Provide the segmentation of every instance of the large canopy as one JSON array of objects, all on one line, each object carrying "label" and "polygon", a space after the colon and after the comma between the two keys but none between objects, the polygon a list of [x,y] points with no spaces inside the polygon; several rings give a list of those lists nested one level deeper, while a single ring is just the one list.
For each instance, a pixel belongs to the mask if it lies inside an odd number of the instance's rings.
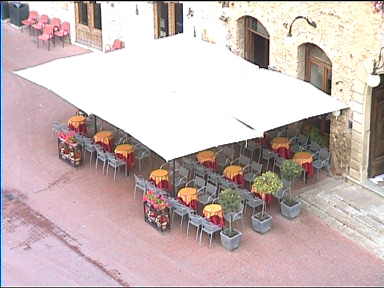
[{"label": "large canopy", "polygon": [[262,136],[265,131],[310,117],[346,108],[347,106],[308,83],[271,70],[261,69],[233,54],[225,48],[179,34],[175,36],[149,41],[140,45],[132,46],[106,54],[92,53],[60,59],[14,73],[49,89],[88,114],[95,114],[132,135],[167,161],[212,147]]}]

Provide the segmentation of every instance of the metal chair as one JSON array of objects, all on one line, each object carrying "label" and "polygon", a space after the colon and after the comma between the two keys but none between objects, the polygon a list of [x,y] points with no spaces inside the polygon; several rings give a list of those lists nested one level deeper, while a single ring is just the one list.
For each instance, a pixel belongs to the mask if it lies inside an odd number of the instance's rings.
[{"label": "metal chair", "polygon": [[200,235],[200,246],[202,241],[202,236],[203,232],[207,233],[209,237],[210,242],[209,247],[213,246],[212,245],[212,240],[214,233],[221,231],[222,229],[221,227],[210,222],[204,218],[202,220],[202,225]]},{"label": "metal chair", "polygon": [[[255,212],[256,208],[260,207],[264,204],[263,203],[262,199],[259,198],[254,196],[254,195],[250,193],[251,194],[245,194],[246,198],[245,207],[245,209],[246,210],[247,207],[249,207],[253,209],[252,212],[252,216]],[[245,213],[246,211],[245,211],[243,212]]]},{"label": "metal chair", "polygon": [[52,134],[53,132],[55,136],[65,128],[67,128],[67,125],[63,123],[57,122],[59,121],[54,121],[52,124]]},{"label": "metal chair", "polygon": [[267,161],[266,170],[266,172],[269,168],[269,164],[270,160],[274,159],[276,153],[266,148],[263,148],[262,151],[262,160],[263,160]]},{"label": "metal chair", "polygon": [[262,170],[262,164],[255,161],[252,161],[251,163],[244,172],[244,180],[249,183],[252,183],[255,177],[261,174]]},{"label": "metal chair", "polygon": [[184,217],[189,215],[189,213],[192,209],[186,206],[179,203],[176,203],[174,207],[175,207],[172,214],[172,223],[173,221],[175,213],[181,217],[180,228],[182,231],[182,226]]},{"label": "metal chair", "polygon": [[195,239],[197,242],[198,238],[199,230],[200,230],[203,217],[192,212],[189,212],[189,218],[187,226],[187,238],[188,236],[189,230],[189,226],[191,225],[195,227],[196,227],[196,239]]},{"label": "metal chair", "polygon": [[142,150],[137,150],[136,153],[135,158],[138,162],[139,160],[139,169],[141,172],[142,168],[142,161],[143,161],[148,158],[150,158],[150,151],[146,149]]},{"label": "metal chair", "polygon": [[90,168],[91,166],[93,155],[94,152],[95,154],[96,150],[95,145],[89,142],[84,142],[84,150],[83,148],[84,157],[85,159],[85,152],[89,152],[90,154],[90,159],[89,157],[90,164]]},{"label": "metal chair", "polygon": [[136,199],[136,193],[138,189],[142,191],[142,194],[146,193],[147,188],[146,181],[144,177],[140,175],[136,175],[134,172],[135,183],[134,192],[134,199]]},{"label": "metal chair", "polygon": [[240,155],[239,158],[237,158],[232,161],[231,160],[231,165],[237,163],[239,165],[243,166],[243,168],[247,166],[251,163],[251,159],[248,157],[244,155]]},{"label": "metal chair", "polygon": [[282,157],[280,157],[277,153],[274,160],[273,168],[273,172],[275,171],[275,167],[278,167],[279,169],[280,170],[284,162],[285,160],[286,162],[286,159]]},{"label": "metal chair", "polygon": [[329,153],[327,149],[321,149],[319,152],[319,158],[312,163],[313,167],[316,168],[317,172],[317,178],[318,180],[320,170],[323,168],[326,168],[329,176],[330,174],[331,176],[330,167],[330,151]]},{"label": "metal chair", "polygon": [[[106,174],[108,175],[108,169],[110,165],[113,169],[114,167],[114,182],[116,178],[116,173],[118,168],[122,167],[126,167],[127,163],[124,161],[120,159],[116,158],[111,158],[108,156],[107,155],[108,161],[107,166],[107,170]],[[127,173],[125,173],[125,176],[127,176]]]},{"label": "metal chair", "polygon": [[231,214],[232,216],[232,223],[236,221],[242,220],[241,221],[242,228],[244,228],[243,220],[243,216],[245,207],[245,202],[242,201],[242,206],[240,210],[234,213],[224,213],[224,219],[229,222],[231,219]]},{"label": "metal chair", "polygon": [[108,161],[107,154],[104,152],[100,150],[98,150],[96,149],[97,152],[96,157],[96,163],[95,167],[97,170],[98,162],[99,161],[103,162],[103,171],[102,171],[104,175],[104,169]]}]

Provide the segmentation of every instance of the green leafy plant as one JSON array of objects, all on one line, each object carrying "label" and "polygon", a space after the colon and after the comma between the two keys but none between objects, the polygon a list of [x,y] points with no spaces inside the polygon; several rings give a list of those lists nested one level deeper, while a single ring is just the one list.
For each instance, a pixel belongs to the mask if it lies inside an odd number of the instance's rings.
[{"label": "green leafy plant", "polygon": [[[281,174],[282,178],[288,180],[290,183],[303,172],[303,168],[298,164],[291,160],[287,160],[283,162],[281,169]],[[288,191],[287,204],[296,202],[295,201],[294,196],[291,190],[291,183],[288,188]]]},{"label": "green leafy plant", "polygon": [[229,237],[233,237],[238,233],[232,229],[233,214],[241,210],[242,200],[240,193],[236,190],[234,190],[229,188],[224,190],[219,194],[218,202],[221,206],[224,212],[225,213],[230,215],[229,227],[223,230],[223,233]]},{"label": "green leafy plant", "polygon": [[265,194],[274,194],[283,187],[283,183],[282,182],[276,173],[269,171],[266,172],[259,176],[255,177],[254,181],[252,185],[252,189],[253,191],[261,194],[262,196],[263,203],[262,210],[260,215],[262,219],[264,218],[265,214],[266,206],[264,198],[265,198]]}]

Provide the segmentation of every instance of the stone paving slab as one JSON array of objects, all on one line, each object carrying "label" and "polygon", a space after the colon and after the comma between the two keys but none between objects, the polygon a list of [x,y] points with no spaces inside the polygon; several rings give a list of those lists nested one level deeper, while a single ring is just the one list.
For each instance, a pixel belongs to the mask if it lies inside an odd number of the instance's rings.
[{"label": "stone paving slab", "polygon": [[303,189],[300,196],[307,209],[311,212],[325,220],[330,226],[342,232],[348,237],[363,246],[373,251],[373,252],[384,260],[384,199],[372,192],[358,185],[344,182],[344,180],[335,178],[325,178],[320,182],[310,187]]}]

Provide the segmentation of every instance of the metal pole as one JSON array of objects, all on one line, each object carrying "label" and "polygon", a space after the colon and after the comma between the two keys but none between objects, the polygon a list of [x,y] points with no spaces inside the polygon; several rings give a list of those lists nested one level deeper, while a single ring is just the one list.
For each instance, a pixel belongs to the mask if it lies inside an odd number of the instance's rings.
[{"label": "metal pole", "polygon": [[175,179],[176,175],[175,174],[175,169],[176,171],[175,166],[175,159],[173,159],[173,197],[176,198],[176,194]]},{"label": "metal pole", "polygon": [[96,135],[97,131],[97,122],[96,124],[97,120],[97,116],[95,114],[94,117],[94,130]]}]

